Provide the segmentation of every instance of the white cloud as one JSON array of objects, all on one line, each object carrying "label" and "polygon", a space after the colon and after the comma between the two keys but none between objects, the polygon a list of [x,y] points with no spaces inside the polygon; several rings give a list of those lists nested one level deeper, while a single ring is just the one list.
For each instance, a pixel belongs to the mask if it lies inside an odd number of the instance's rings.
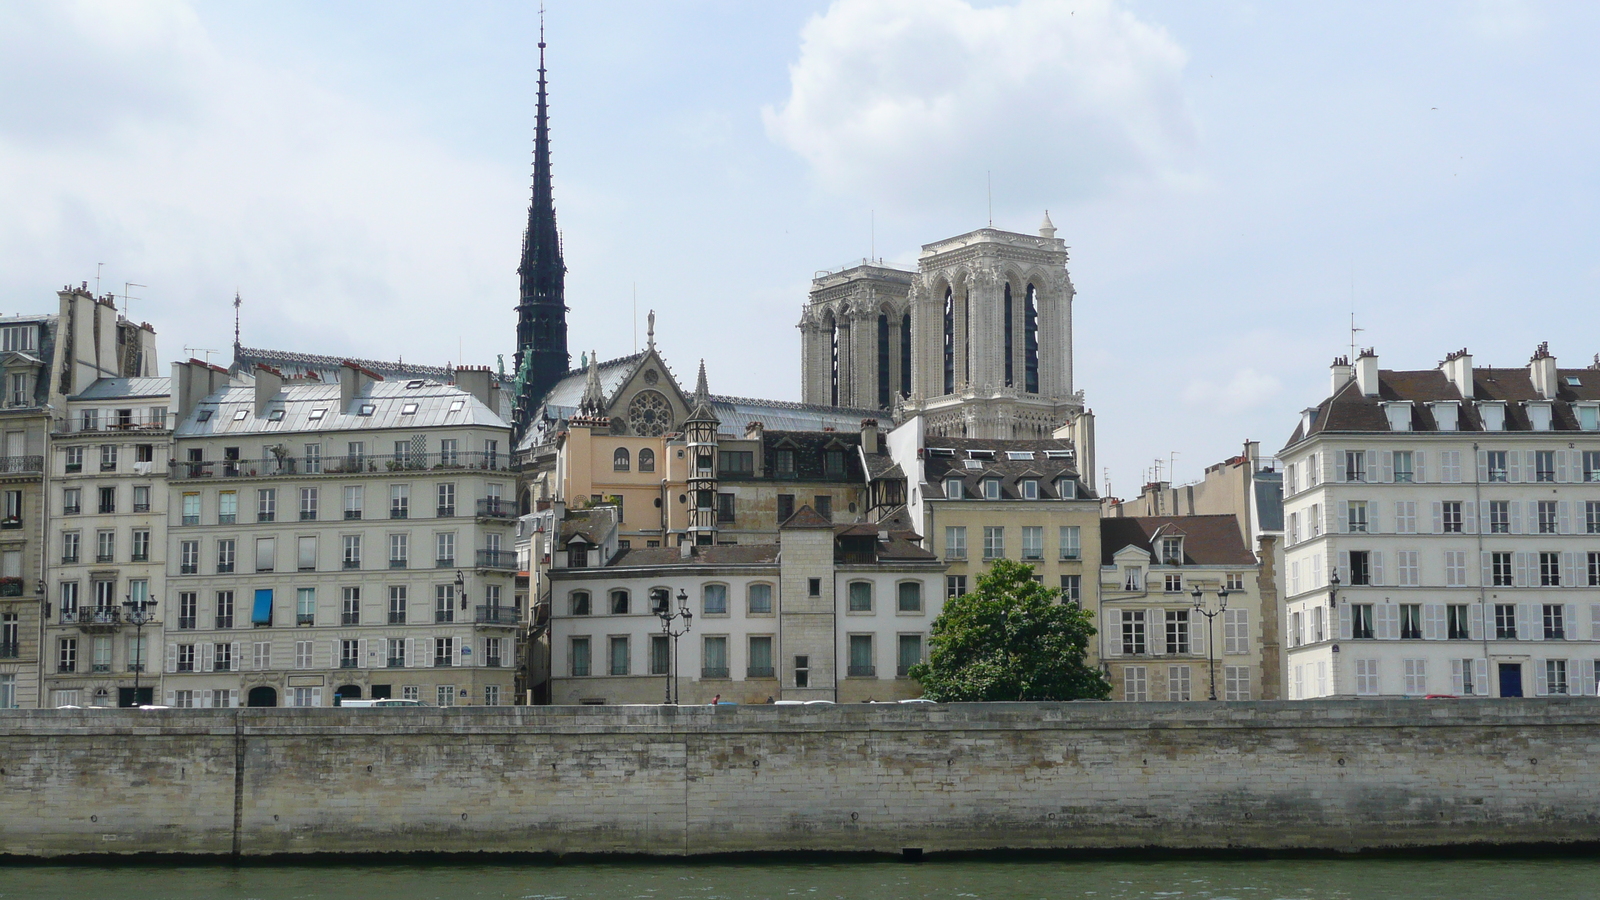
[{"label": "white cloud", "polygon": [[[452,156],[405,124],[324,88],[299,73],[225,51],[187,3],[73,3],[0,6],[0,84],[37,86],[37,90],[7,89],[0,104],[0,218],[0,269],[9,273],[5,313],[51,309],[53,288],[94,276],[96,262],[106,262],[106,290],[130,280],[150,285],[131,313],[162,331],[162,357],[177,358],[184,343],[226,347],[235,287],[245,295],[245,343],[441,362],[456,356],[456,339],[479,308],[507,323],[520,223],[470,214],[528,190],[514,174]],[[492,350],[467,347],[477,361]]]},{"label": "white cloud", "polygon": [[1169,35],[1108,0],[1022,0],[1012,5],[978,9],[965,0],[839,0],[804,27],[799,60],[790,69],[791,93],[780,109],[763,109],[768,135],[806,158],[823,187],[843,193],[857,192],[891,208],[928,209],[950,204],[952,183],[982,188],[985,170],[993,170],[997,184],[1026,184],[1030,194],[1072,200],[1099,195],[1126,180],[1183,179],[1196,138],[1180,84],[1186,53]]}]

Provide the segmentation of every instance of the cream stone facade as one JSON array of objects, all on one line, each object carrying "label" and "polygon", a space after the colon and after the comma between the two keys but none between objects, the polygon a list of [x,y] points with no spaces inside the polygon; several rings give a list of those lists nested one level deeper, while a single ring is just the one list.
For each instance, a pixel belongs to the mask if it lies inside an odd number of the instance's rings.
[{"label": "cream stone facade", "polygon": [[1083,398],[1073,387],[1071,303],[1075,292],[1066,268],[1068,252],[1047,215],[1035,236],[986,228],[924,246],[914,274],[870,261],[817,275],[801,319],[803,399],[809,403],[894,410],[897,420],[921,413],[929,435],[983,438],[1045,438],[1083,411]]},{"label": "cream stone facade", "polygon": [[1374,351],[1334,362],[1330,397],[1306,411],[1280,458],[1285,465],[1287,685],[1290,699],[1342,696],[1424,696],[1430,694],[1493,696],[1594,695],[1600,648],[1600,368],[1564,369],[1542,344],[1524,368],[1476,368],[1465,349],[1451,354],[1434,370],[1383,370]]},{"label": "cream stone facade", "polygon": [[193,361],[173,366],[178,417],[171,474],[163,696],[170,706],[330,706],[340,699],[395,697],[443,706],[511,704],[515,698],[516,639],[522,618],[514,602],[515,479],[510,469],[509,425],[491,411],[493,381],[487,369],[458,369],[455,386],[422,379],[388,381],[351,363],[335,385],[312,378],[284,380],[276,370],[258,364],[252,377],[235,384],[224,371]]}]

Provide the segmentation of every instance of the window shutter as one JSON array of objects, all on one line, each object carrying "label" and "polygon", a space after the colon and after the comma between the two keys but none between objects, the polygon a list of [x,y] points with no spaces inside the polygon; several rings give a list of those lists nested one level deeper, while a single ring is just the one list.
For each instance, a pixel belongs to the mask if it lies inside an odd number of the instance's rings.
[{"label": "window shutter", "polygon": [[1568,482],[1568,459],[1566,450],[1558,450],[1554,452],[1556,468],[1555,475],[1557,482],[1564,483]]},{"label": "window shutter", "polygon": [[1432,501],[1433,529],[1431,533],[1436,534],[1443,534],[1442,501]]},{"label": "window shutter", "polygon": [[1519,483],[1521,480],[1521,469],[1520,464],[1521,454],[1517,451],[1511,450],[1506,452],[1507,460],[1507,480],[1511,483]]},{"label": "window shutter", "polygon": [[1469,639],[1475,641],[1482,641],[1483,627],[1483,612],[1485,608],[1483,604],[1473,604],[1469,611],[1468,625]]},{"label": "window shutter", "polygon": [[1370,533],[1381,533],[1380,518],[1381,501],[1374,500],[1368,502],[1368,523],[1367,528]]},{"label": "window shutter", "polygon": [[212,708],[214,704],[214,690],[207,689],[201,692],[201,704],[202,708]]},{"label": "window shutter", "polygon": [[1463,694],[1465,686],[1464,677],[1464,661],[1459,659],[1451,659],[1452,694],[1459,696]]},{"label": "window shutter", "polygon": [[322,705],[322,687],[312,687],[312,706],[320,708]]},{"label": "window shutter", "polygon": [[1525,451],[1524,475],[1524,481],[1531,483],[1536,481],[1536,451],[1532,450]]},{"label": "window shutter", "polygon": [[1480,586],[1487,587],[1491,585],[1492,581],[1492,559],[1490,551],[1480,551],[1480,564],[1481,568],[1480,577]]},{"label": "window shutter", "polygon": [[[1526,519],[1527,527],[1527,533],[1531,534],[1535,534],[1539,533],[1538,501],[1527,501]],[[1517,505],[1514,500],[1512,505]]]},{"label": "window shutter", "polygon": [[175,705],[175,690],[167,690],[165,693],[165,705],[171,707]]},{"label": "window shutter", "polygon": [[[1562,555],[1562,585],[1568,587],[1576,587],[1578,583],[1576,560],[1575,553],[1566,550]],[[1574,620],[1569,613],[1566,619],[1566,627],[1571,628],[1575,627]]]},{"label": "window shutter", "polygon": [[1569,682],[1571,693],[1578,696],[1593,696],[1595,692],[1593,673],[1593,660],[1579,659],[1572,662],[1573,671],[1569,672]]},{"label": "window shutter", "polygon": [[1445,607],[1440,604],[1426,604],[1424,608],[1424,639],[1431,640],[1444,640],[1448,633],[1445,618]]},{"label": "window shutter", "polygon": [[1345,463],[1345,452],[1338,450],[1329,450],[1324,453],[1326,468],[1326,474],[1325,481],[1342,483],[1346,481],[1347,469]]},{"label": "window shutter", "polygon": [[1515,612],[1516,616],[1516,625],[1517,641],[1527,641],[1532,639],[1532,633],[1530,608],[1529,604],[1517,604]]},{"label": "window shutter", "polygon": [[358,657],[357,664],[358,668],[368,668],[370,664],[368,656],[368,640],[363,638],[358,641]]},{"label": "window shutter", "polygon": [[1121,656],[1121,610],[1113,609],[1107,609],[1104,615],[1106,625],[1105,629],[1106,639],[1104,643],[1106,657],[1112,657]]},{"label": "window shutter", "polygon": [[1339,551],[1338,562],[1341,583],[1345,585],[1350,585],[1350,562],[1349,551]]},{"label": "window shutter", "polygon": [[1562,500],[1558,504],[1558,530],[1560,534],[1573,534],[1571,518],[1571,505],[1569,501]]},{"label": "window shutter", "polygon": [[1382,640],[1392,639],[1389,633],[1388,611],[1392,605],[1389,604],[1374,605],[1374,633],[1376,638]]},{"label": "window shutter", "polygon": [[[1207,653],[1206,643],[1208,635],[1208,629],[1203,616],[1193,615],[1191,619],[1191,652],[1198,655],[1203,655]],[[1195,622],[1194,619],[1200,619],[1202,622]]]},{"label": "window shutter", "polygon": [[231,643],[230,661],[234,671],[241,671],[244,667],[244,661],[241,655],[241,642],[235,641]]},{"label": "window shutter", "polygon": [[177,648],[176,644],[169,643],[166,648],[165,670],[168,674],[176,672],[177,656]]},{"label": "window shutter", "polygon": [[1474,660],[1475,675],[1474,680],[1475,692],[1479,695],[1487,696],[1490,692],[1488,680],[1488,660],[1484,658],[1479,658]]},{"label": "window shutter", "polygon": [[1516,552],[1514,555],[1514,586],[1519,587],[1527,587],[1529,574],[1528,567],[1528,554],[1525,552]]},{"label": "window shutter", "polygon": [[1381,452],[1382,480],[1385,483],[1393,483],[1393,451],[1386,450]]},{"label": "window shutter", "polygon": [[1352,618],[1350,605],[1347,603],[1339,606],[1339,632],[1341,640],[1350,640],[1352,633]]},{"label": "window shutter", "polygon": [[1414,452],[1414,482],[1421,483],[1425,481],[1425,451],[1418,450]]},{"label": "window shutter", "polygon": [[1370,552],[1370,570],[1371,584],[1376,585],[1381,585],[1385,584],[1383,564],[1383,559],[1384,553],[1380,550],[1374,550]]},{"label": "window shutter", "polygon": [[214,668],[214,645],[210,643],[200,644],[199,652],[201,656],[201,671],[206,672],[212,672]]},{"label": "window shutter", "polygon": [[458,668],[462,666],[462,658],[463,640],[457,640],[452,647],[452,662],[454,667]]},{"label": "window shutter", "polygon": [[1530,663],[1534,670],[1535,692],[1535,696],[1545,696],[1548,692],[1548,688],[1545,665],[1544,659],[1534,659]]},{"label": "window shutter", "polygon": [[1462,504],[1463,514],[1463,528],[1465,533],[1472,534],[1477,533],[1477,514],[1475,502],[1471,501],[1467,501]]},{"label": "window shutter", "polygon": [[1590,639],[1600,641],[1600,604],[1591,604],[1591,616]]},{"label": "window shutter", "polygon": [[405,645],[406,667],[415,667],[417,662],[415,648],[415,638],[407,637],[405,640]]},{"label": "window shutter", "polygon": [[1483,450],[1477,450],[1477,468],[1478,474],[1477,479],[1479,483],[1486,483],[1488,479],[1487,451]]},{"label": "window shutter", "polygon": [[1375,482],[1379,481],[1380,475],[1380,467],[1378,453],[1376,450],[1367,450],[1365,453],[1365,480],[1368,482]]},{"label": "window shutter", "polygon": [[1507,503],[1509,514],[1509,532],[1513,534],[1522,534],[1521,521],[1521,503],[1516,501],[1511,501]]},{"label": "window shutter", "polygon": [[1565,640],[1577,640],[1578,630],[1577,621],[1576,604],[1568,603],[1563,605],[1563,621]]},{"label": "window shutter", "polygon": [[1338,524],[1337,533],[1342,534],[1349,532],[1349,517],[1348,513],[1349,501],[1341,501],[1336,504],[1338,509]]}]

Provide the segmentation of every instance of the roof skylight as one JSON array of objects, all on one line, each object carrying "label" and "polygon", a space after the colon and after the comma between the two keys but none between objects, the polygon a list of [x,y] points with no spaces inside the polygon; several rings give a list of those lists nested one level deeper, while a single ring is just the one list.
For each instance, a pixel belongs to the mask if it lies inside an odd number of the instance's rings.
[{"label": "roof skylight", "polygon": [[408,402],[402,405],[401,415],[414,415],[418,410],[419,404],[415,402]]},{"label": "roof skylight", "polygon": [[233,418],[233,421],[237,422],[245,420],[248,415],[248,410],[242,409],[237,410]]},{"label": "roof skylight", "polygon": [[322,419],[326,413],[326,409],[320,408],[311,410],[307,417],[311,421],[318,421]]},{"label": "roof skylight", "polygon": [[983,469],[983,464],[980,460],[968,459],[963,461],[964,467],[968,469]]},{"label": "roof skylight", "polygon": [[1034,451],[1006,451],[1006,457],[1010,460],[1030,460],[1035,459],[1035,455]]},{"label": "roof skylight", "polygon": [[370,416],[374,414],[375,410],[375,405],[371,403],[363,403],[359,406],[358,415],[363,416]]}]

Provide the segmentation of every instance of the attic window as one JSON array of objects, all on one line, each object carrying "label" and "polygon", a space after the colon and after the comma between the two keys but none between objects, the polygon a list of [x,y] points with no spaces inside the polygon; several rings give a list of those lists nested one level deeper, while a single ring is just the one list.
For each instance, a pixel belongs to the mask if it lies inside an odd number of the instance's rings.
[{"label": "attic window", "polygon": [[370,403],[362,403],[359,408],[358,415],[363,416],[370,416],[374,414],[375,410],[375,405]]},{"label": "attic window", "polygon": [[981,461],[973,459],[962,460],[964,467],[968,469],[983,469],[983,464]]},{"label": "attic window", "polygon": [[198,412],[196,422],[207,422],[212,416],[213,411],[209,409],[203,409]]},{"label": "attic window", "polygon": [[451,401],[448,411],[452,413],[461,411],[464,407],[465,403],[464,400],[458,400]]},{"label": "attic window", "polygon": [[415,402],[408,402],[402,405],[401,415],[414,415],[418,410],[419,404]]},{"label": "attic window", "polygon": [[235,412],[233,419],[234,422],[244,421],[248,414],[248,410],[241,409]]},{"label": "attic window", "polygon": [[1072,459],[1074,456],[1074,451],[1070,450],[1046,450],[1045,453],[1046,458],[1055,459]]},{"label": "attic window", "polygon": [[321,408],[310,411],[307,418],[311,421],[320,421],[324,416],[326,412],[326,409],[319,409]]},{"label": "attic window", "polygon": [[417,379],[406,382],[405,389],[417,389],[422,387],[425,383],[425,381],[421,379]]},{"label": "attic window", "polygon": [[994,451],[990,450],[968,450],[968,457],[975,459],[994,459]]},{"label": "attic window", "polygon": [[285,413],[284,409],[273,409],[268,416],[269,421],[275,422],[279,422],[283,420]]},{"label": "attic window", "polygon": [[1035,459],[1036,455],[1033,451],[1006,451],[1006,457],[1010,460],[1031,460]]},{"label": "attic window", "polygon": [[956,455],[953,448],[928,448],[928,456],[935,457],[952,458]]},{"label": "attic window", "polygon": [[1567,375],[1564,379],[1566,386],[1578,387],[1581,386],[1581,381],[1580,376],[1574,375]]}]

